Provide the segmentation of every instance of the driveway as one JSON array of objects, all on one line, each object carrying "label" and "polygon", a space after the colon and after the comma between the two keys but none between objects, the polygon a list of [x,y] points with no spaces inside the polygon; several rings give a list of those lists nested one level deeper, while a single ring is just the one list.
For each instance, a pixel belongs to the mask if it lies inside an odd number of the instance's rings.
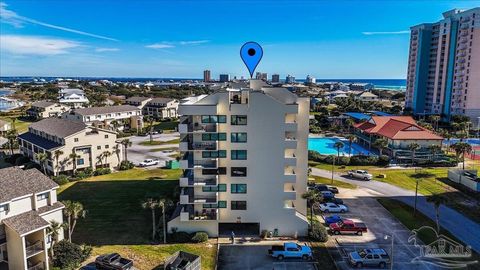
[{"label": "driveway", "polygon": [[[352,269],[347,260],[348,253],[366,248],[381,248],[385,249],[392,259],[392,234],[394,238],[393,257],[393,269],[406,270],[415,269],[419,270],[436,269],[434,266],[422,263],[411,263],[415,257],[420,256],[420,250],[407,240],[413,234],[405,227],[399,221],[380,205],[375,198],[380,195],[376,192],[362,187],[354,190],[346,189],[339,189],[340,193],[337,197],[342,198],[349,207],[349,212],[339,215],[345,218],[351,219],[358,222],[364,222],[369,230],[361,236],[355,235],[332,235],[327,243],[328,249],[338,268],[341,269]],[[386,240],[384,236],[388,236]]]},{"label": "driveway", "polygon": [[[440,224],[451,233],[466,244],[471,246],[477,253],[480,253],[480,233],[471,234],[474,232],[480,232],[480,225],[457,211],[446,206],[442,205],[440,208]],[[377,192],[377,197],[390,197],[405,203],[413,207],[415,194],[414,191],[407,190],[387,183],[376,181],[363,181],[351,179],[335,173],[334,178],[337,180],[353,184]],[[435,220],[435,209],[433,204],[427,202],[425,196],[418,194],[417,209],[432,220]],[[312,168],[312,174],[328,178],[331,178],[331,172],[315,168]]]},{"label": "driveway", "polygon": [[[171,155],[178,153],[179,144],[171,144],[148,146],[140,145],[141,142],[146,142],[150,140],[150,136],[133,136],[128,139],[132,142],[132,146],[128,148],[128,159],[136,165],[146,159],[159,159],[159,166],[154,166],[148,167],[146,168],[164,167],[166,161],[176,159]],[[179,133],[175,132],[175,133],[153,135],[153,141],[168,141],[180,138],[179,137]],[[176,149],[173,152],[169,149],[174,148]],[[160,149],[165,148],[165,151]]]},{"label": "driveway", "polygon": [[279,261],[268,256],[268,249],[272,246],[262,245],[220,245],[217,265],[219,270],[294,270],[298,269],[307,270],[312,270],[316,269],[313,262],[304,261],[301,259],[286,259],[283,261]]}]

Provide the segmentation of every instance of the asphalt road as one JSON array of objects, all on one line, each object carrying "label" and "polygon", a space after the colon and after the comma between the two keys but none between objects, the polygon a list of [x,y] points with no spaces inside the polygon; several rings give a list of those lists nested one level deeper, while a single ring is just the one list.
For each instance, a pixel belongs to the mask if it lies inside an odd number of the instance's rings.
[{"label": "asphalt road", "polygon": [[[460,240],[469,245],[478,253],[480,253],[480,225],[457,211],[446,206],[442,205],[440,208],[440,225],[446,229]],[[379,197],[390,197],[405,203],[413,207],[415,194],[414,191],[407,190],[390,184],[377,181],[364,181],[352,179],[336,174],[335,174],[333,179],[349,183],[375,191],[379,193]],[[433,220],[435,220],[435,209],[433,204],[427,202],[425,196],[418,194],[417,209],[418,210]],[[331,178],[331,172],[315,168],[312,168],[312,175],[323,176],[321,177]]]},{"label": "asphalt road", "polygon": [[[150,140],[150,136],[133,136],[128,139],[132,142],[132,146],[128,148],[128,159],[136,165],[146,159],[159,159],[159,165],[155,166],[147,167],[150,168],[161,167],[165,166],[165,162],[168,160],[173,160],[174,158],[170,156],[178,151],[179,144],[171,144],[151,146],[140,145],[141,142],[145,142]],[[168,134],[161,134],[153,135],[153,141],[168,141],[180,138],[179,137],[179,133],[170,133]],[[162,148],[176,148],[176,152],[158,150]]]}]

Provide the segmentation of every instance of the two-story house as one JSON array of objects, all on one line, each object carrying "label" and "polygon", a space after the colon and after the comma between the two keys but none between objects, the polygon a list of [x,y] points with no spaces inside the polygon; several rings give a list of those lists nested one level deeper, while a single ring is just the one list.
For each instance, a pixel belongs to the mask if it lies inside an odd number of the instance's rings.
[{"label": "two-story house", "polygon": [[[117,135],[115,131],[101,129],[84,124],[86,123],[57,118],[49,118],[30,124],[28,132],[18,135],[20,153],[31,158],[39,164],[35,154],[40,153],[47,153],[48,157],[45,167],[48,172],[53,175],[57,175],[61,172],[71,172],[88,168],[94,168],[104,167],[113,168],[119,165],[121,154],[121,147],[116,144]],[[120,153],[115,151],[116,148],[120,149]],[[106,152],[111,153],[106,156]],[[74,152],[75,158],[72,157]]]},{"label": "two-story house", "polygon": [[70,110],[70,107],[66,105],[53,102],[45,101],[39,101],[32,103],[30,108],[26,111],[27,115],[35,119],[41,119],[51,117],[57,117],[63,113],[64,113]]},{"label": "two-story house", "polygon": [[129,105],[135,106],[142,110],[147,103],[153,99],[149,97],[145,97],[135,96],[127,99],[126,99],[125,103]]},{"label": "two-story house", "polygon": [[[57,196],[56,191],[59,186],[53,181],[36,169],[23,170],[16,167],[0,169],[0,269],[19,270],[49,270],[48,251],[52,243],[52,239],[47,230],[52,220],[53,221],[63,224],[63,217],[62,210],[65,206],[57,200]],[[64,238],[63,230],[60,230],[57,240],[59,241]]]},{"label": "two-story house", "polygon": [[89,103],[89,101],[86,95],[83,90],[75,88],[64,88],[59,90],[59,103],[66,105],[73,108],[79,108],[84,106]]},{"label": "two-story house", "polygon": [[157,119],[174,118],[178,117],[178,114],[177,114],[179,102],[175,99],[165,98],[154,98],[149,100],[143,108],[143,114],[151,116]]},{"label": "two-story house", "polygon": [[134,106],[128,105],[119,105],[115,106],[93,107],[76,109],[66,113],[62,114],[62,118],[85,123],[85,124],[94,126],[99,128],[115,130],[131,129],[133,128],[139,130],[143,129],[143,121],[142,110]]}]

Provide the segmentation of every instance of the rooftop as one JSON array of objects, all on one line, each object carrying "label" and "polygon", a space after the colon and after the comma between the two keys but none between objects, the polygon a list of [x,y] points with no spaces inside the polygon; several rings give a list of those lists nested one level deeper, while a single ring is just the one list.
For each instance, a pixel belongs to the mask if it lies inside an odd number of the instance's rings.
[{"label": "rooftop", "polygon": [[87,127],[83,122],[79,122],[66,119],[58,118],[47,118],[40,121],[31,124],[30,127],[32,129],[56,136],[62,138],[70,136],[83,130]]},{"label": "rooftop", "polygon": [[56,103],[48,101],[39,101],[32,103],[32,107],[35,107],[44,108],[48,107],[52,105],[55,105]]},{"label": "rooftop", "polygon": [[172,101],[175,99],[167,98],[155,98],[151,99],[148,103],[167,103]]},{"label": "rooftop", "polygon": [[31,232],[33,232],[47,227],[51,224],[41,217],[39,215],[36,211],[32,210],[31,211],[25,212],[21,214],[10,217],[2,220],[3,223],[10,228],[15,231],[21,236]]},{"label": "rooftop", "polygon": [[76,109],[74,110],[75,114],[84,115],[82,116],[90,115],[105,114],[112,113],[116,113],[133,111],[137,111],[140,110],[136,107],[131,105],[118,105],[116,106],[93,107]]},{"label": "rooftop", "polygon": [[13,199],[34,193],[46,191],[58,187],[56,183],[36,169],[23,170],[19,168],[15,167],[10,167],[8,168],[0,169],[0,186],[2,187],[0,190],[0,203],[7,202]]},{"label": "rooftop", "polygon": [[138,96],[135,96],[131,97],[125,100],[128,102],[141,102],[152,99],[149,97],[142,97]]}]

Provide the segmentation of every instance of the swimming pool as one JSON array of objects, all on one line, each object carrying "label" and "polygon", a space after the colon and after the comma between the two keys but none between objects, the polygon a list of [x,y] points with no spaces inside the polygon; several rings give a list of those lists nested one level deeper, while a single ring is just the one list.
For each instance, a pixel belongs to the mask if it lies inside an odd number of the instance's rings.
[{"label": "swimming pool", "polygon": [[[480,139],[474,138],[466,138],[468,139],[464,139],[463,141],[473,146],[480,146]],[[453,138],[455,139],[445,140],[444,139],[443,144],[447,145],[451,145],[455,143],[460,141],[460,139],[459,139]]]},{"label": "swimming pool", "polygon": [[[333,146],[336,142],[340,141],[344,143],[344,147],[340,151],[340,155],[349,155],[349,141],[343,138],[331,137],[327,138],[308,138],[308,150],[313,150],[325,155],[337,155],[337,149]],[[354,155],[364,154],[362,155],[375,154],[368,151],[369,150],[360,145],[356,143],[352,143],[352,149],[351,154]]]}]

